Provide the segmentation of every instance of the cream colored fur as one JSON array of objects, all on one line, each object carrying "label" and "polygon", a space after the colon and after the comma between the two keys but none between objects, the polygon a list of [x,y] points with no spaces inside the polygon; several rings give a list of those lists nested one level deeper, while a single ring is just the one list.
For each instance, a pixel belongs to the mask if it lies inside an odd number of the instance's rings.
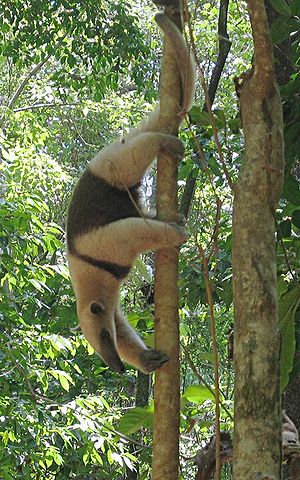
[{"label": "cream colored fur", "polygon": [[184,228],[172,223],[167,223],[149,219],[134,217],[119,220],[90,232],[87,234],[78,238],[75,243],[77,252],[97,259],[119,264],[124,266],[131,265],[140,253],[168,246],[178,246],[186,240],[186,234]]}]

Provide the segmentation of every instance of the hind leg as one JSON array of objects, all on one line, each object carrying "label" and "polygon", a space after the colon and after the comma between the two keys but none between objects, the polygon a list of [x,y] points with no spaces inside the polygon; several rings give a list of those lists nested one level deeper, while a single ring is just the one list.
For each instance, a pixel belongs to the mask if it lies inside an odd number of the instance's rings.
[{"label": "hind leg", "polygon": [[147,347],[135,331],[130,325],[118,307],[115,313],[115,319],[117,339],[117,349],[120,356],[126,362],[134,366],[146,374],[150,373],[160,367],[166,362],[168,361],[168,357],[164,354],[154,349],[148,348]]},{"label": "hind leg", "polygon": [[139,183],[149,166],[154,160],[159,152],[167,152],[177,159],[181,159],[184,153],[184,148],[182,143],[176,136],[155,132],[145,132],[126,139],[122,142],[115,141],[100,151],[90,162],[89,167],[94,174],[101,177],[111,184],[118,187],[131,187]]}]

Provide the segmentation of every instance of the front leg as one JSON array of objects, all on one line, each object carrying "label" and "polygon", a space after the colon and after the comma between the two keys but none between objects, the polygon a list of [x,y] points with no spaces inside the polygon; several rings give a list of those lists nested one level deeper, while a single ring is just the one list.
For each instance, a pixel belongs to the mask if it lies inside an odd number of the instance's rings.
[{"label": "front leg", "polygon": [[115,313],[115,320],[117,340],[117,349],[120,356],[124,361],[134,366],[146,374],[150,373],[160,367],[166,362],[168,361],[168,357],[161,352],[151,348],[147,348],[144,343],[135,331],[130,325],[118,307]]},{"label": "front leg", "polygon": [[171,246],[178,246],[186,241],[187,237],[185,229],[181,226],[175,223],[169,223],[145,218],[133,217],[128,218],[116,221],[88,233],[76,239],[75,243],[75,247],[78,253],[82,255],[88,255],[96,259],[124,265],[131,265],[132,263],[139,254]]}]

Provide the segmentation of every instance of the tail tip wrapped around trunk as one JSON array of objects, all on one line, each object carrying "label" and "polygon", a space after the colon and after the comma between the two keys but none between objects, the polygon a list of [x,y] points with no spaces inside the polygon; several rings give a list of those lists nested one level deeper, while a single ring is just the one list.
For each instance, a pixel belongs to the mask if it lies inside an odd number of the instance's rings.
[{"label": "tail tip wrapped around trunk", "polygon": [[181,32],[172,20],[164,13],[157,13],[155,16],[155,20],[158,25],[163,31],[168,38],[174,50],[176,59],[180,73],[182,84],[182,109],[184,113],[189,111],[192,105],[194,99],[195,85],[195,65],[193,59],[192,53],[189,49]]}]

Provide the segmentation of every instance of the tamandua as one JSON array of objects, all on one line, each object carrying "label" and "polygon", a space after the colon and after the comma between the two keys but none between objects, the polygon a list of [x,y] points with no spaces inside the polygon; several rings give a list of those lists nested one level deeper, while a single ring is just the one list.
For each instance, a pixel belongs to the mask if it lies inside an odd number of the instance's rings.
[{"label": "tamandua", "polygon": [[[158,368],[169,359],[166,355],[152,348],[147,348],[141,339],[124,317],[119,304],[119,288],[129,273],[135,259],[140,253],[168,246],[178,246],[186,240],[186,234],[184,228],[174,223],[167,223],[149,218],[142,213],[142,207],[139,196],[139,185],[146,171],[159,152],[165,151],[171,154],[175,161],[183,156],[184,148],[180,140],[175,136],[161,132],[159,120],[159,108],[150,117],[122,141],[117,140],[104,148],[91,160],[75,187],[68,210],[67,227],[67,253],[70,272],[77,303],[77,311],[82,332],[91,345],[109,367],[120,373],[125,371],[121,358],[145,373],[149,373]],[[178,109],[188,111],[193,100],[194,90],[194,65],[182,34],[172,21],[164,13],[156,14],[156,21],[171,41],[181,74],[183,105]]]}]

